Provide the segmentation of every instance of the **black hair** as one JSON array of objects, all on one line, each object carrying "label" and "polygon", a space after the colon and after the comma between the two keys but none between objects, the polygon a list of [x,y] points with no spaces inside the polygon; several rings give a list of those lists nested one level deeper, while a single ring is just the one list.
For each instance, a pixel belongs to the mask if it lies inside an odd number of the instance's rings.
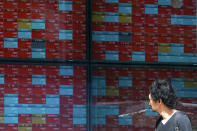
[{"label": "black hair", "polygon": [[156,80],[156,82],[155,80],[149,88],[149,91],[152,98],[154,102],[158,101],[162,100],[162,101],[168,108],[173,109],[176,107],[177,103],[177,98],[174,90],[171,84],[166,80]]}]

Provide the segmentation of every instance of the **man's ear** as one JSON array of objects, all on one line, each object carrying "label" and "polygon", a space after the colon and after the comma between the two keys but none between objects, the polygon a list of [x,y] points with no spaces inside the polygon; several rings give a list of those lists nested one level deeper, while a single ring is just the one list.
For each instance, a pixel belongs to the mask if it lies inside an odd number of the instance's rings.
[{"label": "man's ear", "polygon": [[159,104],[163,104],[162,99],[159,99]]}]

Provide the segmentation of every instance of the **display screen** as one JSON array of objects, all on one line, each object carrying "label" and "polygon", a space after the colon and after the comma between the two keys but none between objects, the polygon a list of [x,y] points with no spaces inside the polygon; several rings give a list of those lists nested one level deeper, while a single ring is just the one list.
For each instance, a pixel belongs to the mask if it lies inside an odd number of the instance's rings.
[{"label": "display screen", "polygon": [[86,67],[74,66],[53,66],[31,65],[21,65],[1,64],[0,67],[0,123],[0,130],[3,131],[55,131],[63,131],[67,130],[74,131],[74,130],[81,131],[86,131],[87,117],[86,82]]},{"label": "display screen", "polygon": [[[148,103],[148,88],[155,79],[168,79],[172,84],[180,103],[177,108],[178,109],[185,112],[190,118],[193,130],[197,130],[197,110],[196,106],[197,102],[197,69],[188,67],[181,68],[180,64],[197,64],[197,31],[196,0],[91,0],[91,9],[87,0],[0,0],[0,59],[4,60],[0,65],[0,131],[85,131],[89,130],[96,131],[139,131],[143,130],[150,131],[154,130],[156,120],[159,113],[153,112]],[[59,60],[71,60],[70,63],[58,63]],[[134,67],[130,62],[143,63]],[[129,66],[120,66],[119,62],[125,63]],[[154,62],[154,67],[145,64]],[[54,60],[52,64],[43,60]],[[172,66],[161,65],[168,62]],[[98,61],[102,61],[97,65],[94,64]],[[109,63],[114,61],[113,65]],[[9,60],[8,64],[5,60]],[[37,63],[33,63],[35,59]]]},{"label": "display screen", "polygon": [[197,69],[186,69],[164,68],[148,68],[116,67],[98,67],[94,66],[92,73],[92,103],[92,125],[93,131],[107,130],[116,131],[137,131],[144,130],[150,131],[154,130],[155,124],[158,118],[159,114],[155,112],[153,112],[151,106],[149,106],[149,101],[148,97],[149,93],[149,88],[154,80],[159,79],[165,79],[169,81],[172,85],[175,91],[178,98],[179,103],[176,109],[183,111],[189,116],[193,129],[196,129],[197,123],[196,111],[197,111],[197,94]]},{"label": "display screen", "polygon": [[137,0],[93,0],[92,5],[92,21],[93,59],[96,60],[129,61],[136,62],[153,62],[160,63],[164,62],[171,63],[197,63],[196,28],[197,19],[196,16],[196,0]]},{"label": "display screen", "polygon": [[6,0],[4,1],[0,1],[0,57],[5,58],[28,58],[51,59],[85,59],[86,55],[86,0],[65,1],[67,0],[48,0],[50,1],[42,0]]}]

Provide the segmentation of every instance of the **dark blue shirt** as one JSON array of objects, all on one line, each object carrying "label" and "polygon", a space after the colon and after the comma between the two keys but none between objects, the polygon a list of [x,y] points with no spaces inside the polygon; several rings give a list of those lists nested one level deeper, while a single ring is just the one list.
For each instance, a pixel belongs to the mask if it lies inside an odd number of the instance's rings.
[{"label": "dark blue shirt", "polygon": [[184,112],[178,111],[176,112],[175,112],[171,118],[164,124],[161,122],[163,118],[160,116],[156,123],[156,126],[155,131],[192,131],[191,123],[188,117]]}]

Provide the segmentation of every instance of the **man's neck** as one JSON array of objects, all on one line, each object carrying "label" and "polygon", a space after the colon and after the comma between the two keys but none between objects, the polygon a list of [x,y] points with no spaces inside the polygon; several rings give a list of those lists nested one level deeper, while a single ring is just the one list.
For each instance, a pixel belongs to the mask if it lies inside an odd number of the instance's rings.
[{"label": "man's neck", "polygon": [[176,111],[175,109],[170,109],[166,107],[165,107],[158,113],[162,116],[163,120],[167,120],[171,118],[172,116]]}]

